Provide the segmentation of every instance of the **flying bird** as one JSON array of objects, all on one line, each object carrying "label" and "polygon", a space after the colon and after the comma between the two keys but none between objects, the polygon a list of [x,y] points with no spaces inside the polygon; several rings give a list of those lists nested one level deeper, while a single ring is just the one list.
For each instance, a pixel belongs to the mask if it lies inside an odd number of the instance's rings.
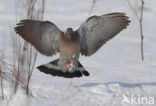
[{"label": "flying bird", "polygon": [[90,56],[92,55],[101,47],[108,41],[129,25],[130,21],[129,22],[129,17],[124,14],[126,13],[109,13],[111,14],[100,15],[102,16],[97,16],[95,15],[90,17],[80,25],[80,27],[76,30],[75,31],[71,28],[67,28],[65,32],[61,31],[54,23],[47,21],[31,20],[27,19],[23,20],[20,21],[15,28],[16,33],[20,35],[24,40],[30,43],[42,54],[48,56],[52,56],[57,53],[61,53],[59,59],[57,59],[51,62],[37,67],[40,71],[54,76],[58,76],[67,78],[80,77],[85,76],[89,76],[89,72],[85,69],[79,61],[79,55]]}]

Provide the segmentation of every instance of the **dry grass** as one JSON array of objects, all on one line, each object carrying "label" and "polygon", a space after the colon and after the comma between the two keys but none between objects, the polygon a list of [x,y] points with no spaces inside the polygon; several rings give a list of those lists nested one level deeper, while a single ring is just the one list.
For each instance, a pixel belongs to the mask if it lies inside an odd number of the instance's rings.
[{"label": "dry grass", "polygon": [[[19,37],[19,35],[15,34],[15,32],[13,32],[12,34],[11,32],[12,38],[12,44],[13,52],[12,63],[7,63],[5,60],[5,59],[0,58],[0,90],[2,98],[3,100],[4,98],[4,90],[3,86],[4,84],[4,80],[8,82],[10,86],[11,91],[10,96],[11,99],[12,95],[16,93],[18,89],[18,87],[25,89],[26,93],[29,94],[30,94],[30,92],[29,87],[31,78],[35,65],[36,60],[37,58],[37,54],[38,52],[28,43]],[[20,4],[24,5],[22,7],[25,7],[23,11],[25,11],[26,16],[25,19],[32,19],[39,20],[43,20],[43,17],[45,5],[45,0],[20,0],[22,1],[16,0],[15,6],[16,14],[16,22],[19,22],[19,18],[20,14],[18,14],[20,9],[17,9],[16,4]],[[22,9],[24,8],[20,8]]]},{"label": "dry grass", "polygon": [[[13,73],[17,75],[15,82],[16,82],[14,86],[14,91],[16,91],[19,84],[20,79],[21,80],[24,82],[24,86],[26,89],[27,94],[29,94],[29,87],[30,81],[34,68],[37,57],[37,53],[38,53],[30,44],[25,41],[21,40],[18,35],[14,36],[13,37],[13,44],[14,54],[16,58],[14,60],[16,64],[14,64],[15,67]],[[40,4],[41,5],[38,5],[38,1],[36,0],[25,0],[24,4],[27,16],[25,17],[28,19],[39,20],[43,20],[44,8],[45,4],[45,0],[42,0]],[[37,10],[35,7],[35,6],[38,6]],[[17,13],[16,15],[18,15]]]}]

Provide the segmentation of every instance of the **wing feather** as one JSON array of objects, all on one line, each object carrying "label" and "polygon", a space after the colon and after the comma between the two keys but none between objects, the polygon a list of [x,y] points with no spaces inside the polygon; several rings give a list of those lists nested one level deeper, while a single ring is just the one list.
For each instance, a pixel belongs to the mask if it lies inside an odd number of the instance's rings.
[{"label": "wing feather", "polygon": [[81,53],[82,55],[89,56],[93,54],[102,46],[109,40],[112,38],[125,28],[127,27],[127,26],[130,22],[125,14],[126,13],[110,13],[112,14],[108,14],[99,16],[93,16],[87,19],[80,27],[77,31],[78,31],[81,37],[81,46],[80,44]]},{"label": "wing feather", "polygon": [[55,54],[59,51],[59,36],[63,33],[59,28],[58,29],[56,25],[48,21],[44,21],[30,20],[21,20],[20,23],[19,22],[15,28],[16,33],[20,35],[23,39],[30,43],[41,53],[47,56],[51,56]]}]

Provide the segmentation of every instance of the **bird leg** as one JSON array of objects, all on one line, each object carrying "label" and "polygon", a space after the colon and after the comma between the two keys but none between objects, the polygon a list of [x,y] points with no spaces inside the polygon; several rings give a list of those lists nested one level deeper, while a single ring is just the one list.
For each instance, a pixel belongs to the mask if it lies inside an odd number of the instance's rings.
[{"label": "bird leg", "polygon": [[68,69],[70,68],[70,65],[68,61],[66,61],[65,64]]}]

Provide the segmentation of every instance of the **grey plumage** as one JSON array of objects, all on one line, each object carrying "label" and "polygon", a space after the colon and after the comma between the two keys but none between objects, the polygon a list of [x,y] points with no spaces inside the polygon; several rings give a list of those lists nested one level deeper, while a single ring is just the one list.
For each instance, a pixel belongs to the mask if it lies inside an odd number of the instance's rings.
[{"label": "grey plumage", "polygon": [[[80,53],[85,56],[89,56],[93,54],[102,46],[109,40],[112,38],[125,28],[127,27],[127,26],[130,22],[125,14],[126,13],[111,13],[105,15],[89,17],[86,21],[82,23],[80,27],[75,31],[74,32],[72,28],[67,28],[66,32],[61,31],[56,25],[48,21],[25,20],[21,20],[19,24],[15,27],[15,31],[24,39],[28,42],[32,44],[39,52],[47,56],[51,56],[57,53],[58,52],[60,52],[60,58],[56,60],[55,60],[47,65],[41,65],[38,69],[43,72],[47,73],[51,73],[51,75],[57,76],[68,77],[72,78],[77,76],[78,77],[82,76],[81,73],[84,75],[88,76],[89,74],[78,61]],[[83,67],[83,71],[79,69]]]},{"label": "grey plumage", "polygon": [[57,27],[56,25],[48,21],[44,21],[28,20],[21,20],[19,24],[18,23],[16,28],[15,26],[15,29],[16,33],[17,33],[28,42],[32,44],[39,52],[47,56],[53,56],[51,55],[56,54],[59,50],[59,36],[64,33],[58,28]]},{"label": "grey plumage", "polygon": [[89,18],[83,23],[82,24],[78,30],[78,31],[81,36],[81,54],[84,55],[89,56],[93,54],[104,44],[109,40],[119,33],[119,32],[125,28],[126,28],[130,21],[129,22],[127,15],[126,17],[124,13],[110,13],[112,14],[108,14],[100,16],[93,16]]}]

